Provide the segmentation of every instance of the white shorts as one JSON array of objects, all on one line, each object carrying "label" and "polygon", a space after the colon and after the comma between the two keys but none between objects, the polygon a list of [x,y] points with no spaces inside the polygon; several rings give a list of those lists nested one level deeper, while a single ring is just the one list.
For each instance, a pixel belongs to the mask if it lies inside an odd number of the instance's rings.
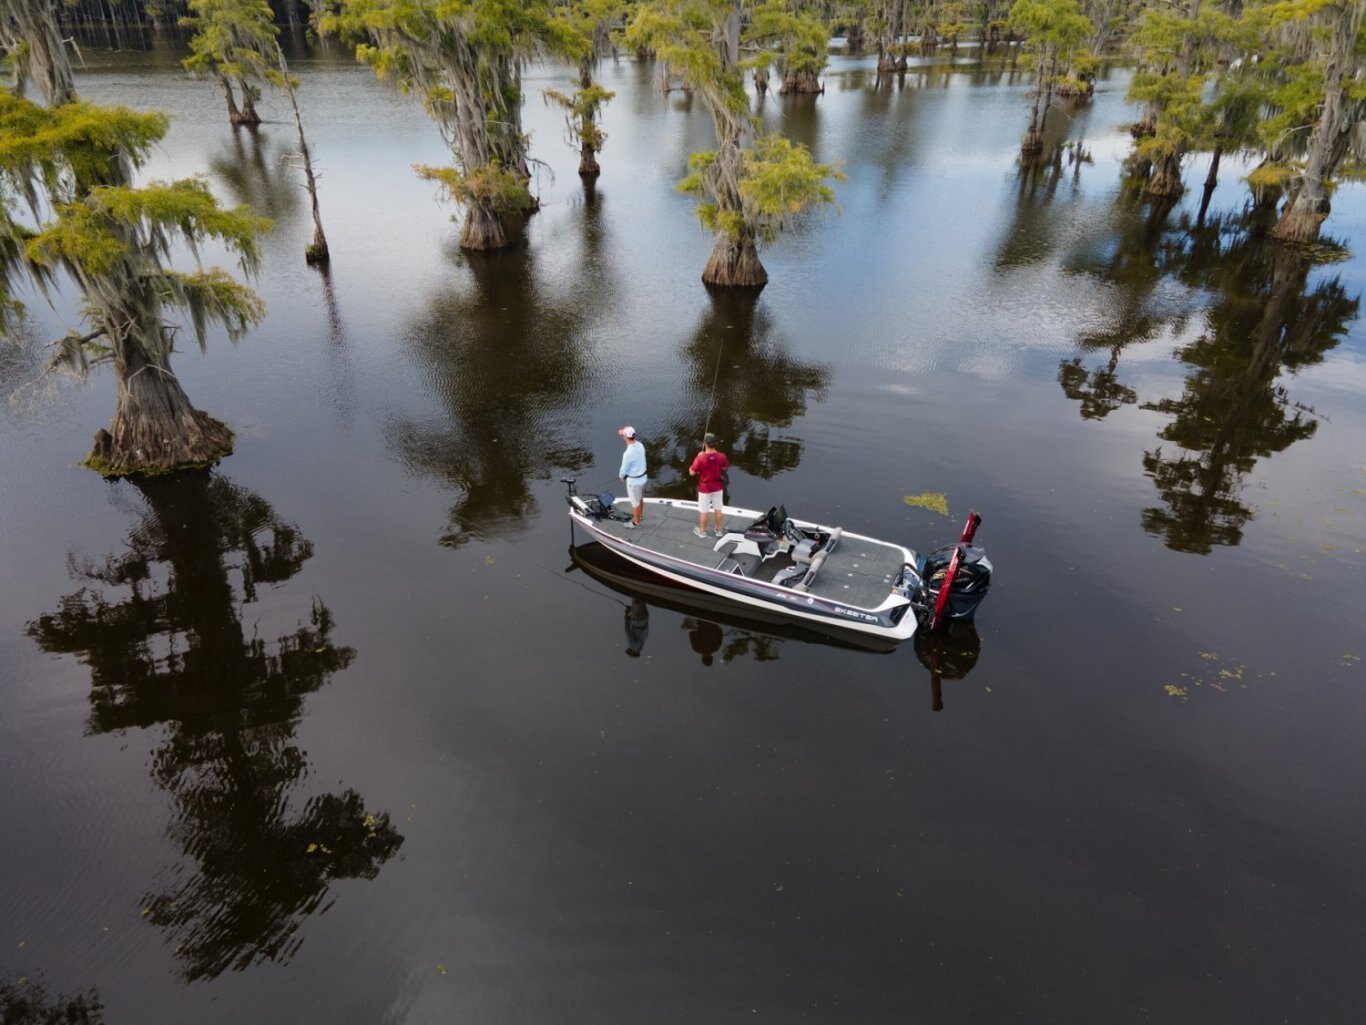
[{"label": "white shorts", "polygon": [[640,506],[643,501],[643,497],[645,482],[643,477],[639,482],[635,482],[629,479],[626,482],[627,497],[630,504],[633,508]]},{"label": "white shorts", "polygon": [[707,493],[699,492],[698,497],[698,504],[699,512],[704,515],[710,510],[717,512],[722,512],[723,506],[723,489],[718,491]]}]

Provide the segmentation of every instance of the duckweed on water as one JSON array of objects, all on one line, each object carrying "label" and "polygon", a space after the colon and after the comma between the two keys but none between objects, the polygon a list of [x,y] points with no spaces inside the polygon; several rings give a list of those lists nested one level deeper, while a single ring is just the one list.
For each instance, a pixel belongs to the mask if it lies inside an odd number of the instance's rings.
[{"label": "duckweed on water", "polygon": [[946,494],[926,492],[918,495],[905,496],[903,500],[909,506],[924,508],[938,513],[943,516],[948,517],[949,513]]}]

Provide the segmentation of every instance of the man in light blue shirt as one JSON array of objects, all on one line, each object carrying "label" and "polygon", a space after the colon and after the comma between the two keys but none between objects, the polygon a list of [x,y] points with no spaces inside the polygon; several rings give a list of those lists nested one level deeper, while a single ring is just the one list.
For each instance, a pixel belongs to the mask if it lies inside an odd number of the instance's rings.
[{"label": "man in light blue shirt", "polygon": [[632,508],[632,522],[625,525],[630,530],[640,525],[643,511],[643,491],[647,479],[645,449],[638,439],[634,427],[628,425],[622,428],[618,432],[625,442],[625,448],[618,477],[626,484],[627,496]]}]

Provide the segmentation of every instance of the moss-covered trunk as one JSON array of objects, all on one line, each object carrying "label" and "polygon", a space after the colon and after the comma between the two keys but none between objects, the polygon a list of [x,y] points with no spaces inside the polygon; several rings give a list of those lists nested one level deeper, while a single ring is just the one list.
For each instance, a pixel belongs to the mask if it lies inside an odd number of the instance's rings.
[{"label": "moss-covered trunk", "polygon": [[527,213],[535,210],[536,203],[529,190],[530,170],[521,118],[521,90],[516,61],[510,53],[484,53],[470,39],[455,40],[444,54],[446,75],[453,94],[443,126],[458,162],[466,174],[475,175],[493,166],[514,174],[522,184],[522,209],[510,209],[506,197],[473,195],[465,200],[466,210],[459,246],[471,250],[491,250],[510,246]]},{"label": "moss-covered trunk", "polygon": [[1032,158],[1043,150],[1042,115],[1045,84],[1045,65],[1041,59],[1035,73],[1035,88],[1029,125],[1021,145],[1022,157]]},{"label": "moss-covered trunk", "polygon": [[712,252],[702,275],[703,282],[714,286],[740,288],[762,288],[767,282],[768,276],[759,258],[756,240],[751,232],[742,233],[740,238],[734,238],[724,230],[717,234]]},{"label": "moss-covered trunk", "polygon": [[1184,190],[1180,172],[1182,155],[1178,152],[1165,154],[1154,164],[1154,171],[1145,190],[1148,195],[1160,197],[1173,197],[1181,195]]},{"label": "moss-covered trunk", "polygon": [[114,345],[118,388],[116,412],[110,429],[97,431],[88,466],[107,476],[168,472],[183,468],[210,465],[232,452],[233,434],[226,425],[193,407],[170,368],[166,356],[147,352],[138,342],[128,339]]},{"label": "moss-covered trunk", "polygon": [[504,223],[504,216],[489,205],[475,202],[467,202],[459,244],[461,249],[480,251],[500,249],[510,245],[511,239]]},{"label": "moss-covered trunk", "polygon": [[7,46],[9,59],[15,71],[16,91],[21,94],[26,80],[32,80],[51,106],[57,106],[73,101],[76,97],[70,65],[63,50],[64,42],[55,18],[56,4],[24,2],[0,2],[0,41],[21,40],[24,45],[20,47]]},{"label": "moss-covered trunk", "polygon": [[135,256],[130,256],[107,278],[82,280],[83,291],[108,339],[117,383],[116,411],[109,430],[99,429],[87,466],[107,476],[165,473],[189,467],[210,465],[232,452],[233,435],[229,427],[193,407],[170,366],[172,336],[163,321],[161,303],[155,288],[144,279]]},{"label": "moss-covered trunk", "polygon": [[578,172],[581,177],[597,177],[601,172],[600,164],[596,159],[596,151],[592,145],[584,141],[581,146],[580,162]]},{"label": "moss-covered trunk", "polygon": [[236,103],[231,80],[225,75],[219,75],[219,81],[224,93],[230,123],[235,125],[241,123],[241,113]]},{"label": "moss-covered trunk", "polygon": [[819,94],[825,92],[817,74],[807,71],[789,71],[785,73],[783,83],[779,90],[779,95],[800,94]]},{"label": "moss-covered trunk", "polygon": [[1326,188],[1348,148],[1349,141],[1356,124],[1356,104],[1344,97],[1344,79],[1351,71],[1353,43],[1362,17],[1359,4],[1340,5],[1346,8],[1359,8],[1353,13],[1345,9],[1334,26],[1324,66],[1324,99],[1308,143],[1304,173],[1292,187],[1291,194],[1273,231],[1274,236],[1285,241],[1312,242],[1318,239],[1321,226],[1331,209]]},{"label": "moss-covered trunk", "polygon": [[242,95],[242,104],[241,109],[232,123],[253,127],[260,124],[261,119],[255,108],[252,88],[249,83],[239,78],[237,82]]}]

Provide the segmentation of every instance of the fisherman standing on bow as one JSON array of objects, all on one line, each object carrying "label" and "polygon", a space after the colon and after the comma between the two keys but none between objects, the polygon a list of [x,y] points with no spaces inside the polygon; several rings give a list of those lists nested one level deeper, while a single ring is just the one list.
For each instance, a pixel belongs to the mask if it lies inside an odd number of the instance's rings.
[{"label": "fisherman standing on bow", "polygon": [[645,450],[643,444],[638,440],[635,428],[629,425],[622,428],[617,432],[625,442],[625,448],[619,473],[619,477],[626,486],[628,499],[632,508],[632,522],[625,525],[628,530],[640,526],[643,512],[643,497],[644,487],[647,479]]},{"label": "fisherman standing on bow", "polygon": [[709,509],[714,512],[714,533],[717,538],[723,537],[723,492],[728,462],[727,457],[717,449],[717,438],[712,432],[706,432],[704,439],[704,447],[691,464],[689,474],[698,478],[698,496],[699,526],[693,529],[696,536],[705,539]]}]

